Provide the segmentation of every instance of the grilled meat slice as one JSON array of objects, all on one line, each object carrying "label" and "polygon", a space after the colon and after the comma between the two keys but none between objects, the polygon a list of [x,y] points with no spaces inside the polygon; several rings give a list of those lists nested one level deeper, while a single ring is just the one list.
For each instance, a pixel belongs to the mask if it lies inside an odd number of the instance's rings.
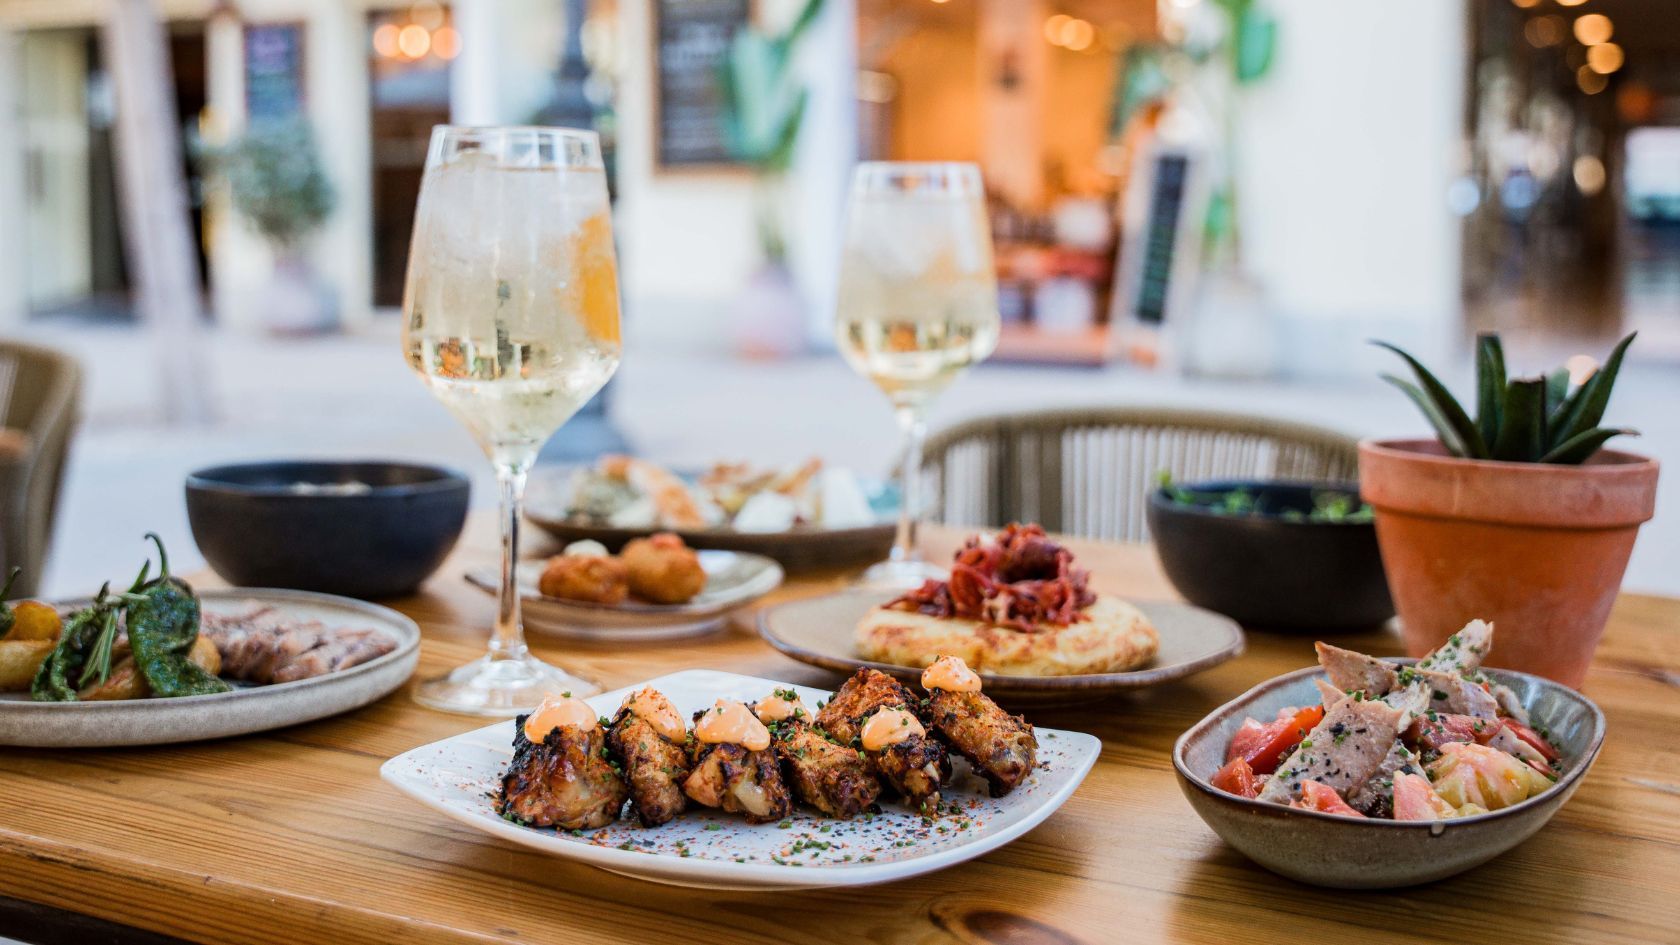
[{"label": "grilled meat slice", "polygon": [[1031,725],[1022,718],[1008,714],[987,696],[979,692],[961,692],[935,689],[930,691],[929,704],[933,729],[946,744],[967,759],[977,774],[987,781],[992,797],[1002,797],[1019,785],[1031,772],[1035,764],[1037,742]]},{"label": "grilled meat slice", "polygon": [[1379,770],[1399,735],[1398,724],[1405,713],[1381,701],[1366,701],[1348,697],[1328,707],[1322,720],[1303,740],[1298,748],[1281,762],[1277,774],[1269,780],[1258,799],[1284,804],[1300,800],[1302,783],[1312,780],[1331,788],[1344,797],[1354,792]]},{"label": "grilled meat slice", "polygon": [[844,819],[858,815],[876,802],[882,787],[862,752],[833,741],[807,722],[789,720],[771,726],[774,741],[772,748],[780,760],[789,785],[798,799],[828,816]]},{"label": "grilled meat slice", "polygon": [[754,751],[737,744],[698,744],[690,774],[682,784],[687,796],[701,805],[743,814],[748,823],[765,823],[783,819],[792,812],[793,804],[787,786],[782,780],[774,748]]},{"label": "grilled meat slice", "polygon": [[[847,681],[817,715],[817,726],[846,745],[861,747],[863,728],[869,717],[882,709],[905,709],[925,721],[926,707],[903,685],[884,673],[864,667]],[[865,750],[865,754],[876,772],[886,784],[903,797],[908,805],[925,813],[932,813],[938,806],[940,785],[950,772],[949,760],[939,742],[925,735],[912,735],[876,751]]]},{"label": "grilled meat slice", "polygon": [[673,819],[686,808],[686,799],[682,787],[691,770],[686,745],[672,742],[659,732],[649,721],[634,713],[628,704],[619,709],[606,731],[606,743],[611,756],[620,764],[627,780],[632,806],[643,825],[649,827],[659,826]]},{"label": "grilled meat slice", "polygon": [[1472,620],[1464,628],[1450,636],[1442,645],[1424,656],[1416,666],[1421,670],[1431,670],[1458,675],[1468,675],[1478,669],[1492,645],[1493,625],[1483,620]]},{"label": "grilled meat slice", "polygon": [[1319,642],[1315,646],[1318,658],[1332,684],[1344,693],[1363,691],[1371,698],[1380,698],[1398,685],[1397,669],[1392,663],[1364,654]]},{"label": "grilled meat slice", "polygon": [[289,619],[274,607],[258,606],[238,614],[202,613],[200,633],[214,643],[222,658],[222,676],[265,685],[315,677],[366,663],[395,649],[396,641],[387,634],[374,629],[346,627],[330,628],[318,621]]},{"label": "grilled meat slice", "polygon": [[525,735],[525,715],[516,719],[515,752],[508,771],[503,777],[496,807],[498,814],[528,825],[569,829],[588,829],[606,826],[616,819],[629,793],[622,777],[605,758],[603,734],[599,726],[586,731],[574,726],[558,726],[549,732],[540,744],[531,742]]}]

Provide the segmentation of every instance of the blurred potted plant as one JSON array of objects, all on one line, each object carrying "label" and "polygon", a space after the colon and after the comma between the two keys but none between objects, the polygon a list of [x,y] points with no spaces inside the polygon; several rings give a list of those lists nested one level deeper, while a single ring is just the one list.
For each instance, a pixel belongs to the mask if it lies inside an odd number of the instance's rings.
[{"label": "blurred potted plant", "polygon": [[1499,628],[1492,664],[1544,675],[1575,687],[1582,682],[1614,601],[1640,525],[1653,515],[1659,463],[1646,457],[1602,448],[1610,438],[1634,431],[1600,426],[1632,334],[1619,342],[1602,368],[1572,380],[1567,367],[1537,377],[1508,377],[1499,336],[1480,335],[1476,349],[1477,414],[1473,419],[1429,370],[1399,348],[1379,342],[1405,359],[1417,383],[1384,374],[1416,404],[1436,431],[1437,439],[1368,440],[1360,444],[1362,496],[1375,508],[1378,541],[1409,655],[1422,656],[1474,617],[1492,620]]},{"label": "blurred potted plant", "polygon": [[229,189],[234,208],[270,243],[274,256],[272,284],[263,301],[263,321],[272,331],[304,332],[328,329],[337,322],[336,300],[330,288],[321,279],[306,252],[307,238],[319,229],[335,208],[336,194],[324,170],[311,126],[302,117],[256,122],[235,140],[211,153],[212,162]]},{"label": "blurred potted plant", "polygon": [[806,0],[784,29],[774,32],[757,24],[736,33],[723,69],[723,84],[730,103],[728,132],[732,153],[754,170],[756,222],[762,260],[738,302],[737,341],[744,353],[756,356],[779,356],[798,352],[806,344],[803,303],[787,261],[786,181],[805,116],[809,92],[793,71],[793,52],[822,10],[824,0]]}]

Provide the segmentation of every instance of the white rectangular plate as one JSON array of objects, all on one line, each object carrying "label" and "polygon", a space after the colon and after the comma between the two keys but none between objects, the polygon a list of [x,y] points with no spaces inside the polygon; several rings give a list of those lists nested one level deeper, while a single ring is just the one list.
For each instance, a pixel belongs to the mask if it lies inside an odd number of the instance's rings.
[{"label": "white rectangular plate", "polygon": [[[865,885],[899,880],[949,867],[1003,846],[1042,822],[1070,797],[1100,755],[1101,741],[1087,733],[1038,728],[1038,768],[1011,794],[994,800],[960,757],[953,759],[954,774],[943,793],[943,807],[955,803],[962,809],[930,822],[894,803],[883,803],[881,813],[844,821],[826,818],[802,808],[780,823],[749,825],[737,816],[697,807],[664,826],[644,829],[632,816],[600,830],[576,832],[518,826],[499,817],[491,799],[512,755],[513,722],[509,720],[418,748],[385,762],[380,775],[403,792],[451,818],[493,836],[635,878],[676,885],[722,889],[812,888]],[[666,694],[685,718],[721,697],[753,702],[787,683],[711,670],[686,670],[585,700],[601,715],[612,716],[626,695],[646,684]],[[808,705],[829,698],[832,692],[794,685]]]}]

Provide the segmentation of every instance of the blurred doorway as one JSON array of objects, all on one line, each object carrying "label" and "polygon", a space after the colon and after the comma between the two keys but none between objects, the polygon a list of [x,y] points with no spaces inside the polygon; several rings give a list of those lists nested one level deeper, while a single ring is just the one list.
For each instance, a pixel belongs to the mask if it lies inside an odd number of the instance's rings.
[{"label": "blurred doorway", "polygon": [[450,66],[460,48],[449,10],[433,4],[426,10],[372,12],[367,19],[370,103],[373,267],[373,306],[392,307],[401,305],[411,230],[432,126],[450,122]]},{"label": "blurred doorway", "polygon": [[[21,88],[20,109],[25,171],[26,297],[31,316],[130,321],[134,316],[129,296],[130,285],[124,250],[114,132],[117,103],[96,27],[26,30],[20,37]],[[208,99],[205,36],[202,22],[171,23],[168,46],[184,165],[201,282],[205,277],[201,184],[191,156],[191,140]]]}]

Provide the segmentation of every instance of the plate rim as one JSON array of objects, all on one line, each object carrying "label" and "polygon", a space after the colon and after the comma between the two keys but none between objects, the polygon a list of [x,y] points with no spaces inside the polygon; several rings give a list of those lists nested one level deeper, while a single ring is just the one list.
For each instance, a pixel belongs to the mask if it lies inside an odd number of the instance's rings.
[{"label": "plate rim", "polygon": [[[1065,805],[1092,770],[1102,751],[1102,739],[1088,733],[1060,729],[1038,728],[1085,747],[1065,784],[1048,794],[1019,821],[972,842],[908,860],[847,866],[788,866],[707,859],[687,860],[662,853],[651,854],[559,840],[529,828],[452,807],[410,782],[397,770],[402,762],[453,741],[475,737],[512,724],[512,720],[505,720],[412,748],[381,763],[380,778],[404,794],[453,821],[540,852],[643,881],[689,885],[679,878],[706,885],[738,883],[737,889],[828,888],[866,886],[905,879],[941,870],[1000,849],[1036,827]],[[669,685],[671,680],[691,677],[718,679],[710,685],[789,686],[827,699],[833,690],[722,670],[697,668],[680,670],[589,697],[608,703],[645,686]]]},{"label": "plate rim", "polygon": [[[402,629],[395,650],[352,668],[289,682],[232,689],[227,692],[161,699],[141,699],[98,701],[49,702],[30,699],[0,699],[0,714],[71,713],[94,714],[127,711],[161,711],[183,706],[219,704],[232,699],[292,693],[377,672],[418,652],[422,636],[419,626],[413,619],[391,608],[366,601],[326,593],[282,588],[253,588],[234,587],[194,590],[198,599],[230,600],[255,599],[262,596],[340,607],[377,616]],[[81,596],[49,602],[56,607],[84,604],[92,599]]]},{"label": "plate rim", "polygon": [[[1228,638],[1219,649],[1187,661],[1113,673],[1031,676],[980,674],[986,688],[992,692],[1021,694],[1060,691],[1116,691],[1145,688],[1197,674],[1240,656],[1246,651],[1246,635],[1238,623],[1215,612],[1179,600],[1127,600],[1147,615],[1151,607],[1168,607],[1196,612],[1214,618],[1227,630]],[[858,588],[846,588],[834,592],[786,601],[764,608],[758,613],[757,626],[760,637],[780,652],[800,662],[837,672],[850,673],[865,667],[896,675],[920,672],[920,667],[825,654],[798,645],[776,634],[770,627],[771,618],[777,613],[795,606],[845,596],[861,596],[879,592]]]}]

